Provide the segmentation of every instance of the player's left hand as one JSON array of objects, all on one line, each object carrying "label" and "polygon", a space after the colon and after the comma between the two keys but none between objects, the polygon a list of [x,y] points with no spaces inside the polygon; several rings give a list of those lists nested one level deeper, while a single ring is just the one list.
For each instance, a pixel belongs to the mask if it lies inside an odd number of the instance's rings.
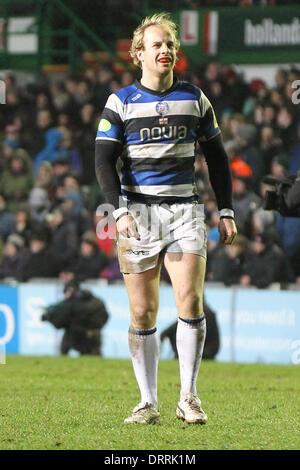
[{"label": "player's left hand", "polygon": [[237,230],[236,225],[234,220],[230,218],[221,218],[219,224],[218,223],[218,228],[220,235],[220,241],[226,245],[229,245],[233,243],[234,239],[237,234]]}]

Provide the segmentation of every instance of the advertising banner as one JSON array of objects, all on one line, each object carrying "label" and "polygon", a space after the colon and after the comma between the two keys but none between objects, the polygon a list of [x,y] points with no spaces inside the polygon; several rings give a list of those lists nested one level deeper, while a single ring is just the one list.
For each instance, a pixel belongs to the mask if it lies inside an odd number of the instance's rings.
[{"label": "advertising banner", "polygon": [[239,289],[237,292],[235,311],[233,317],[233,323],[234,360],[237,362],[259,362],[289,364],[300,364],[300,323],[299,300],[300,296],[299,292],[250,290],[245,290]]},{"label": "advertising banner", "polygon": [[[181,39],[184,51],[194,65],[213,60],[231,64],[242,64],[299,63],[300,27],[300,5],[261,8],[257,7],[241,8],[235,7],[217,8],[213,10],[203,9],[180,12],[176,18],[180,25]],[[198,35],[195,32],[197,20],[198,22]]]},{"label": "advertising banner", "polygon": [[18,309],[18,289],[15,287],[0,285],[0,336],[1,354],[9,353],[16,354],[19,352],[19,332]]},{"label": "advertising banner", "polygon": [[[233,288],[220,288],[205,286],[205,302],[215,313],[220,335],[220,348],[215,360],[223,362],[233,362],[293,364],[300,364],[300,329],[299,292]],[[63,283],[26,283],[16,287],[0,286],[0,355],[4,357],[6,353],[30,355],[59,355],[61,339],[64,331],[55,329],[50,323],[40,321],[45,307],[63,300]],[[125,285],[102,285],[98,283],[90,283],[81,285],[105,302],[110,317],[102,331],[102,353],[105,358],[130,358],[128,343],[128,329],[130,324],[129,303]],[[177,313],[172,287],[163,284],[160,289],[160,301],[157,324],[159,334],[177,321]],[[161,343],[160,359],[169,359],[175,357],[168,339],[167,339]],[[73,349],[70,355],[79,355]]]},{"label": "advertising banner", "polygon": [[41,321],[41,317],[46,306],[57,302],[63,298],[62,287],[60,284],[51,284],[25,283],[20,285],[19,290],[19,316],[20,338],[19,350],[20,354],[31,355],[55,355],[59,354],[59,349],[60,341],[64,330],[56,330],[50,323]]}]

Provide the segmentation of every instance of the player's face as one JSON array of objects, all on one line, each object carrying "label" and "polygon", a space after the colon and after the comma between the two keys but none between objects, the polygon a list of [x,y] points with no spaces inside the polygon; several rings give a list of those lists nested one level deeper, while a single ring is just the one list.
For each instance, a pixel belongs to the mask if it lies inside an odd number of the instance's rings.
[{"label": "player's face", "polygon": [[144,33],[144,48],[138,52],[137,56],[142,65],[143,72],[149,72],[158,75],[166,75],[172,72],[175,62],[176,54],[173,37],[162,27],[158,26],[149,26]]}]

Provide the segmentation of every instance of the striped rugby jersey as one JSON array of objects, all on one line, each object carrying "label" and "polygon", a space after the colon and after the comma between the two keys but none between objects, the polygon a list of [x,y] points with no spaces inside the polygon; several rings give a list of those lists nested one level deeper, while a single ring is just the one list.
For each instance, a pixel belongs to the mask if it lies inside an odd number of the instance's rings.
[{"label": "striped rugby jersey", "polygon": [[100,121],[96,141],[112,141],[119,142],[124,147],[121,155],[122,163],[121,191],[127,200],[141,200],[147,203],[174,201],[189,201],[197,198],[194,175],[195,141],[206,141],[221,133],[210,102],[202,91],[191,83],[175,80],[172,87],[164,92],[160,93],[146,88],[138,81],[110,95],[104,109]]}]

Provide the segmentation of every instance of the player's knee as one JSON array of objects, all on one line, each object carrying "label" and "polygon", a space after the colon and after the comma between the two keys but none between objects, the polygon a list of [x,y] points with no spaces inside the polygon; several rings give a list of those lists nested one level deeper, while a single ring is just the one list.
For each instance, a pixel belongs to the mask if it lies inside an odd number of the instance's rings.
[{"label": "player's knee", "polygon": [[153,302],[147,303],[139,303],[135,305],[131,310],[132,324],[135,328],[140,329],[149,329],[154,327],[156,322],[157,309],[157,305]]},{"label": "player's knee", "polygon": [[177,297],[177,302],[179,309],[179,316],[181,315],[187,318],[195,318],[199,316],[203,313],[202,300],[202,295],[198,292],[191,288],[192,289],[182,289],[178,292]]}]

